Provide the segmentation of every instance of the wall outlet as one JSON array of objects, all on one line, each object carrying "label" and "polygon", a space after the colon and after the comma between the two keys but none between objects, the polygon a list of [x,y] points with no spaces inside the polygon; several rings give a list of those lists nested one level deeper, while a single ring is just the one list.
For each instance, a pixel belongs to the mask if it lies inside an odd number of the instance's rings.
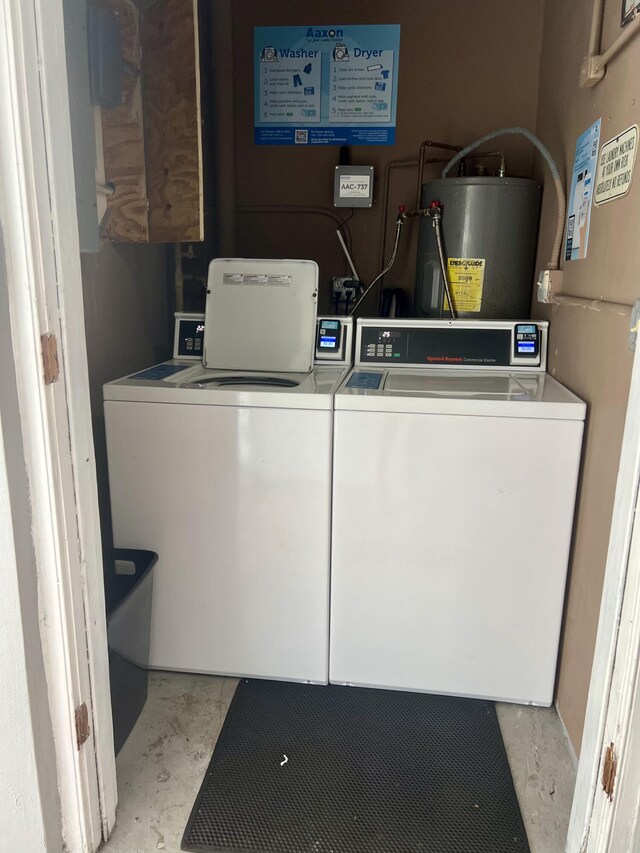
[{"label": "wall outlet", "polygon": [[553,270],[545,269],[540,272],[537,284],[537,300],[542,303],[549,303],[553,302],[553,296],[561,293],[562,287],[563,270]]},{"label": "wall outlet", "polygon": [[352,302],[356,299],[362,284],[352,277],[342,277],[334,276],[332,279],[332,290],[333,298],[339,302]]}]

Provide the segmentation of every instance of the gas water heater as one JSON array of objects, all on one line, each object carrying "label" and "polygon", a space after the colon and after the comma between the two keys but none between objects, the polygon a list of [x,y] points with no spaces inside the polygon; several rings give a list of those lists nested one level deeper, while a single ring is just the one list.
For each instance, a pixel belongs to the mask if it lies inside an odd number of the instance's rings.
[{"label": "gas water heater", "polygon": [[[529,316],[541,198],[541,186],[534,180],[520,178],[479,176],[443,178],[425,183],[422,189],[422,208],[426,209],[436,201],[442,209],[441,229],[447,266],[447,275],[457,316],[473,319],[516,319]],[[440,318],[449,316],[434,228],[428,218],[422,218],[420,223],[414,303],[414,313],[417,317]]]}]

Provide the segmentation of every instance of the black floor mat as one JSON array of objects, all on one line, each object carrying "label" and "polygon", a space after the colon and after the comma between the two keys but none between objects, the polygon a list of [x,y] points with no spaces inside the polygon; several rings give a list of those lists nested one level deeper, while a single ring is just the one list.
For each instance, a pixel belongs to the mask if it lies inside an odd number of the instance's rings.
[{"label": "black floor mat", "polygon": [[247,853],[530,853],[493,704],[483,701],[392,691],[243,680],[238,687],[183,837],[184,851],[241,851]]}]

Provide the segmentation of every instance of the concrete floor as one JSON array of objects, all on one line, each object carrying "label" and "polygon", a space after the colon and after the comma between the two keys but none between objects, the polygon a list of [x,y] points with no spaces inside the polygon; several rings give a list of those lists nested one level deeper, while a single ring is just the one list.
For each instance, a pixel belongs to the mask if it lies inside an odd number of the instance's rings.
[{"label": "concrete floor", "polygon": [[[236,679],[169,673],[151,673],[147,704],[135,728],[117,758],[119,801],[117,824],[111,839],[103,849],[108,853],[150,853],[157,850],[178,853],[182,834],[237,684]],[[532,853],[561,853],[564,849],[575,779],[575,766],[562,726],[555,710],[499,704],[498,714]]]}]

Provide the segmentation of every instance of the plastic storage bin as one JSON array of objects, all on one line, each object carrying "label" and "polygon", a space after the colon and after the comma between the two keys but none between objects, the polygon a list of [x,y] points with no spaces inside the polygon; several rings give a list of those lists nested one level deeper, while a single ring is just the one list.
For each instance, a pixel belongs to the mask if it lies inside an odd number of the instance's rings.
[{"label": "plastic storage bin", "polygon": [[107,628],[115,751],[119,751],[129,735],[143,708],[147,698],[151,611],[153,582],[153,568],[159,556],[151,551],[124,549],[115,549],[104,555]]}]

